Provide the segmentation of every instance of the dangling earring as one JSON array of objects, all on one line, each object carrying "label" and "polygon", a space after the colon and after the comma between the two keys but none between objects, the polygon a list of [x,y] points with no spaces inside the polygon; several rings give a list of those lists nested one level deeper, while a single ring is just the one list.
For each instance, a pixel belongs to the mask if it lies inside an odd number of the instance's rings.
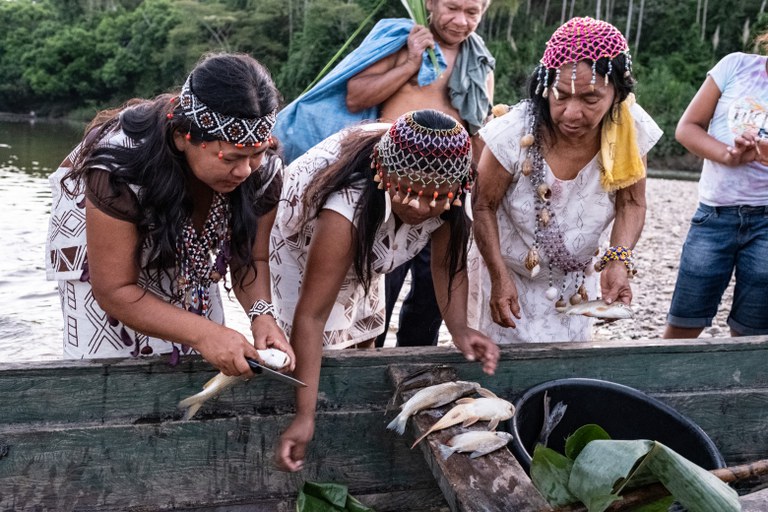
[{"label": "dangling earring", "polygon": [[386,223],[391,216],[392,210],[392,199],[390,193],[391,183],[387,183],[384,193],[385,210],[383,222]]},{"label": "dangling earring", "polygon": [[470,222],[473,222],[473,215],[471,203],[471,192],[468,190],[466,190],[465,195],[464,204],[464,208],[466,216],[469,218]]}]

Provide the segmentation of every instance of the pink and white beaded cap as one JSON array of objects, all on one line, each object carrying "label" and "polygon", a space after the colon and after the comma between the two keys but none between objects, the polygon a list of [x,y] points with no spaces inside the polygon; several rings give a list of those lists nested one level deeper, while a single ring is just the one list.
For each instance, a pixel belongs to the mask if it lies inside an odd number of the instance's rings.
[{"label": "pink and white beaded cap", "polygon": [[613,59],[623,52],[629,58],[629,49],[627,41],[618,29],[609,23],[588,17],[578,17],[570,20],[557,29],[547,43],[544,54],[540,62],[548,69],[556,69],[567,63],[574,63],[584,60],[595,61],[603,57]]}]

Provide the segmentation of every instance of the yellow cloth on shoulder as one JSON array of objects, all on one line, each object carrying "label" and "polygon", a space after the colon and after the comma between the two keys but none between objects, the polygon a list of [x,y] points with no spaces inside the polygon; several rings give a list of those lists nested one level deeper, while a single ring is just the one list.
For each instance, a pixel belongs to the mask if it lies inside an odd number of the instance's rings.
[{"label": "yellow cloth on shoulder", "polygon": [[612,192],[632,185],[645,177],[646,173],[645,166],[639,152],[637,137],[634,120],[629,108],[635,103],[635,95],[631,94],[619,105],[615,121],[608,115],[603,122],[601,134],[601,158],[603,169],[601,176],[601,184],[604,190]]}]

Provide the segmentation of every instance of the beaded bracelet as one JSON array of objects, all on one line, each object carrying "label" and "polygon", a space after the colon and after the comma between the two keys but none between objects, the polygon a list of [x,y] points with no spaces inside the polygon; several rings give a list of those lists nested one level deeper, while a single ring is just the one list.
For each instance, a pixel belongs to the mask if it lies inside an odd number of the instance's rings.
[{"label": "beaded bracelet", "polygon": [[247,314],[251,322],[257,317],[266,314],[270,314],[274,319],[275,315],[275,309],[272,303],[271,303],[261,299],[255,301]]},{"label": "beaded bracelet", "polygon": [[599,260],[595,264],[595,271],[600,272],[607,266],[610,261],[621,261],[627,269],[627,273],[630,278],[634,276],[637,272],[635,268],[632,252],[630,248],[623,246],[612,246],[607,249]]}]

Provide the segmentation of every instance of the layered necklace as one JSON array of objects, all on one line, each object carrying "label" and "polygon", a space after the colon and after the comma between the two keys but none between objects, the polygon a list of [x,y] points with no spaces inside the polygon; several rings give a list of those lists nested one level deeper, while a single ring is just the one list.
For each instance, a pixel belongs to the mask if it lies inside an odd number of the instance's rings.
[{"label": "layered necklace", "polygon": [[[592,258],[580,258],[572,253],[565,244],[565,239],[554,213],[552,204],[553,196],[552,189],[546,181],[546,173],[544,160],[541,149],[541,137],[538,133],[534,115],[532,111],[533,105],[529,103],[527,112],[529,132],[522,137],[520,144],[527,153],[522,165],[522,174],[530,179],[533,191],[535,206],[534,241],[525,259],[525,266],[533,279],[541,270],[541,253],[546,256],[549,273],[549,286],[545,293],[547,300],[556,301],[555,307],[559,309],[566,307],[568,303],[575,305],[589,299],[584,283],[587,275],[593,273]],[[559,268],[564,274],[560,288],[554,285],[553,268]],[[567,289],[568,273],[578,273],[572,294]]]},{"label": "layered necklace", "polygon": [[[206,317],[210,307],[210,286],[225,277],[231,256],[230,242],[231,230],[229,225],[230,215],[229,197],[219,193],[214,193],[210,209],[202,230],[198,235],[193,225],[191,217],[185,221],[177,245],[177,292],[184,309]],[[213,252],[215,259],[210,258]]]}]

